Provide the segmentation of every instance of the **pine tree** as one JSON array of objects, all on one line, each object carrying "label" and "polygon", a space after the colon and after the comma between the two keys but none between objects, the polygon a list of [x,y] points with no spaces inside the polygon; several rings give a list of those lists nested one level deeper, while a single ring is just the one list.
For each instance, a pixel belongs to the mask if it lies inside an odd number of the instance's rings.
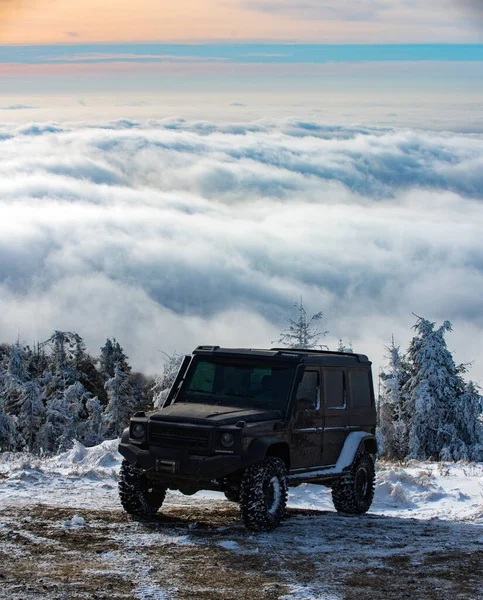
[{"label": "pine tree", "polygon": [[322,320],[323,316],[323,312],[317,312],[309,320],[301,297],[300,304],[294,303],[297,313],[296,321],[288,317],[289,327],[280,334],[280,338],[276,342],[288,347],[296,349],[309,349],[322,348],[327,347],[318,344],[319,337],[327,335],[328,331],[321,331],[313,326],[313,322]]},{"label": "pine tree", "polygon": [[71,448],[74,441],[80,439],[81,434],[87,413],[84,408],[84,404],[89,395],[81,383],[77,381],[65,388],[65,390],[59,390],[47,401],[45,413],[45,421],[40,430],[38,438],[43,451],[47,453],[54,453]]},{"label": "pine tree", "polygon": [[103,442],[102,421],[102,415],[103,411],[102,406],[96,395],[95,397],[89,398],[86,402],[86,407],[88,416],[83,425],[81,440],[86,446],[93,446]]},{"label": "pine tree", "polygon": [[105,344],[101,349],[101,354],[99,359],[100,369],[102,375],[106,381],[114,376],[115,369],[117,364],[121,364],[124,371],[131,371],[127,361],[127,357],[119,343],[114,337],[113,340],[107,339]]},{"label": "pine tree", "polygon": [[52,347],[51,364],[52,364],[54,373],[70,372],[68,361],[68,349],[67,347],[70,342],[69,336],[69,332],[65,332],[56,330],[46,343],[50,343]]},{"label": "pine tree", "polygon": [[32,380],[41,379],[43,375],[43,373],[49,369],[49,360],[46,354],[45,349],[45,343],[35,343],[32,351],[27,358],[27,370]]},{"label": "pine tree", "polygon": [[94,358],[88,353],[84,341],[80,335],[74,333],[71,338],[70,359],[70,363],[74,370],[75,374],[75,379],[80,382],[88,393],[93,396],[97,396],[100,401],[105,405],[107,404],[107,397],[105,393],[104,386],[105,382],[96,367]]},{"label": "pine tree", "polygon": [[17,386],[21,386],[27,380],[26,365],[26,359],[24,350],[18,341],[11,347],[6,376],[10,390],[14,390]]},{"label": "pine tree", "polygon": [[379,398],[378,415],[379,433],[382,439],[381,453],[389,458],[401,460],[406,456],[408,448],[408,432],[405,394],[403,392],[403,387],[410,377],[400,353],[400,347],[395,345],[393,339],[390,347],[386,347],[386,357],[389,361],[387,366],[381,373],[382,390]]},{"label": "pine tree", "polygon": [[40,429],[38,436],[38,443],[42,453],[52,454],[69,448],[69,439],[68,432],[71,427],[71,416],[63,393],[59,393],[48,400],[46,406],[46,412],[45,421]]},{"label": "pine tree", "polygon": [[3,395],[0,390],[0,452],[11,451],[17,450],[22,445],[22,439],[17,428],[16,419],[7,414],[5,410]]},{"label": "pine tree", "polygon": [[441,454],[443,460],[464,460],[479,461],[483,460],[483,435],[482,412],[482,398],[475,383],[470,380],[467,384],[463,383],[463,392],[456,398],[455,410],[451,425],[454,427],[454,432],[451,442],[444,447]]},{"label": "pine tree", "polygon": [[20,396],[16,404],[16,410],[18,429],[23,439],[27,449],[31,452],[38,451],[37,436],[41,426],[45,411],[43,400],[43,393],[37,381],[28,381],[22,386],[20,392]]},{"label": "pine tree", "polygon": [[132,372],[130,375],[133,392],[133,396],[135,400],[136,410],[139,411],[148,411],[153,405],[153,388],[155,384],[155,379],[151,376],[147,376],[139,372]]},{"label": "pine tree", "polygon": [[89,397],[89,394],[80,381],[76,381],[64,390],[64,401],[70,417],[67,428],[64,433],[65,444],[71,445],[71,441],[79,439],[82,426],[88,415],[85,406],[86,401]]},{"label": "pine tree", "polygon": [[181,366],[184,356],[176,351],[171,354],[163,353],[166,358],[163,367],[163,371],[161,375],[157,377],[153,389],[154,394],[153,403],[156,408],[160,408],[162,407],[172,385]]},{"label": "pine tree", "polygon": [[342,340],[343,339],[339,339],[339,344],[337,350],[338,352],[353,353],[352,343],[350,341],[349,343],[348,347],[347,345],[346,347]]},{"label": "pine tree", "polygon": [[410,417],[409,446],[410,457],[424,459],[434,458],[439,459],[443,448],[454,443],[457,432],[452,424],[455,412],[456,399],[461,389],[461,380],[457,373],[453,357],[447,348],[444,335],[452,329],[451,323],[445,321],[442,326],[435,330],[435,323],[419,317],[414,327],[416,335],[411,342],[408,353],[412,371],[410,379],[404,387],[404,392],[408,395],[407,404]]},{"label": "pine tree", "polygon": [[14,414],[15,405],[20,395],[20,390],[26,381],[27,375],[25,369],[25,361],[22,348],[18,342],[9,347],[3,358],[3,364],[4,370],[1,381],[2,387],[2,399],[4,410],[8,413]]},{"label": "pine tree", "polygon": [[120,436],[123,430],[127,425],[131,416],[135,412],[136,406],[129,374],[125,369],[123,363],[119,361],[115,364],[113,377],[106,382],[105,387],[108,398],[108,404],[104,412],[103,420],[105,435],[110,439]]},{"label": "pine tree", "polygon": [[10,444],[20,448],[26,445],[31,452],[34,448],[34,442],[40,426],[43,406],[40,390],[35,381],[31,381],[27,368],[31,353],[18,342],[11,346],[5,373],[2,378],[2,405],[5,416],[4,423],[10,433]]}]

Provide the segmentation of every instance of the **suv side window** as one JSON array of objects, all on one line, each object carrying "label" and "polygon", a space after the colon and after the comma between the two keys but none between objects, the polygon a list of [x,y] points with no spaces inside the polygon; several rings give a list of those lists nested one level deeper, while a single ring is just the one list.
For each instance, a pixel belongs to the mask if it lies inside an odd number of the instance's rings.
[{"label": "suv side window", "polygon": [[320,407],[319,377],[319,376],[318,371],[305,371],[302,379],[298,387],[296,400],[303,399],[308,401],[305,410],[318,410]]},{"label": "suv side window", "polygon": [[331,370],[333,369],[324,371],[324,382],[326,403],[326,407],[330,409],[345,409],[347,405],[347,399],[345,379],[345,374],[343,370]]},{"label": "suv side window", "polygon": [[358,369],[350,372],[351,401],[353,406],[362,408],[371,406],[371,400],[369,376],[369,372],[366,370]]}]

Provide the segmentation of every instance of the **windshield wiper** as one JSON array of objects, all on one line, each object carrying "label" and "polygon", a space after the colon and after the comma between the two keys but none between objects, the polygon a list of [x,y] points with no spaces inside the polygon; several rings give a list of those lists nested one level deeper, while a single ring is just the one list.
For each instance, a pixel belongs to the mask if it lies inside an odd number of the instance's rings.
[{"label": "windshield wiper", "polygon": [[246,398],[254,398],[254,395],[245,394],[241,394],[236,392],[230,392],[232,393],[226,392],[222,395],[227,396],[237,397]]}]

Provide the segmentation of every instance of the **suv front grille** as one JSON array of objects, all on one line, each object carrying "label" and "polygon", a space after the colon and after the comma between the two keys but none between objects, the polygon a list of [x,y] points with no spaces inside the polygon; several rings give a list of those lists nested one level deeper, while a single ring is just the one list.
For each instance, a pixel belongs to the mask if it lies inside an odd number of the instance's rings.
[{"label": "suv front grille", "polygon": [[191,448],[208,448],[210,439],[210,434],[209,430],[197,428],[178,427],[164,424],[155,423],[151,423],[150,434],[150,441],[152,444],[168,448],[178,448],[182,447]]}]

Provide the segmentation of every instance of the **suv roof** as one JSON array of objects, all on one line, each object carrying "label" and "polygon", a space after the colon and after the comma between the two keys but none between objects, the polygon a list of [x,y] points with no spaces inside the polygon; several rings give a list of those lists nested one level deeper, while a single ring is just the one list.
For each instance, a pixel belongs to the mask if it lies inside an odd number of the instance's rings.
[{"label": "suv roof", "polygon": [[192,354],[201,355],[231,356],[235,355],[250,356],[254,358],[268,358],[291,359],[298,362],[307,364],[328,365],[354,365],[355,363],[366,366],[371,364],[367,356],[363,354],[333,351],[290,348],[257,349],[251,348],[224,348],[217,346],[198,346]]}]

